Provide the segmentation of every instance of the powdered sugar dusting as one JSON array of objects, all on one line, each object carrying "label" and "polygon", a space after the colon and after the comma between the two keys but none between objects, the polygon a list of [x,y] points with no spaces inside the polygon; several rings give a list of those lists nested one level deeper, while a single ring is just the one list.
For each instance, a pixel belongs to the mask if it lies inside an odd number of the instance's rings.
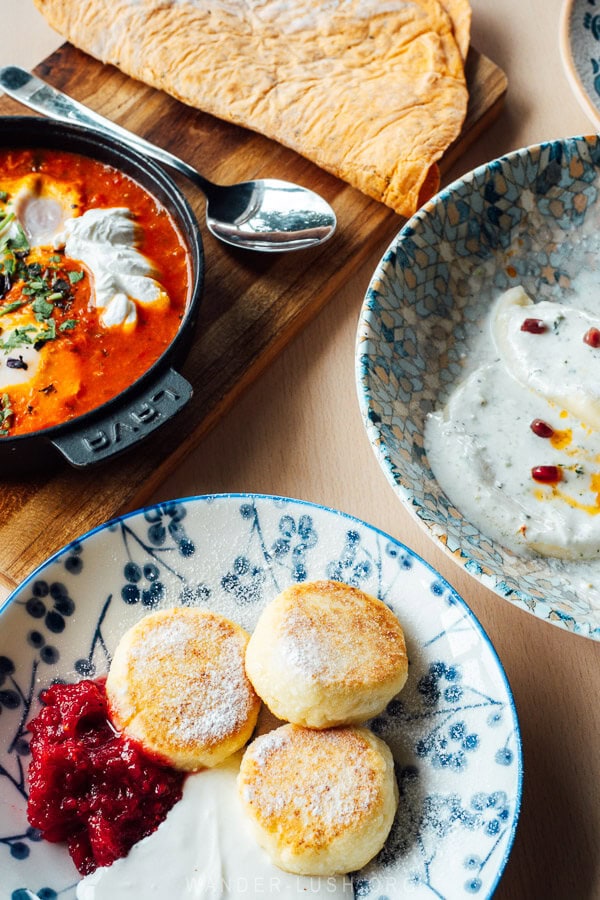
[{"label": "powdered sugar dusting", "polygon": [[288,732],[280,728],[266,734],[255,741],[252,746],[253,756],[255,763],[260,767],[264,767],[271,756],[290,744],[290,738]]},{"label": "powdered sugar dusting", "polygon": [[342,654],[333,654],[328,632],[313,624],[302,607],[288,610],[284,628],[277,646],[282,663],[310,677],[325,679],[330,678],[344,670],[348,664]]},{"label": "powdered sugar dusting", "polygon": [[[198,631],[196,623],[174,617],[163,622],[160,628],[151,629],[132,656],[136,680],[151,680],[156,686],[164,712],[165,733],[174,741],[187,747],[198,743],[210,746],[236,732],[246,721],[254,703],[254,694],[245,674],[244,663],[244,644],[237,633],[225,634],[209,619],[205,622],[202,648],[198,647]],[[202,652],[205,640],[211,642],[212,659],[203,659],[207,654]]]},{"label": "powdered sugar dusting", "polygon": [[243,783],[242,794],[245,802],[254,807],[264,820],[274,816],[282,818],[295,827],[300,826],[305,836],[311,840],[318,841],[360,819],[381,801],[379,777],[374,767],[371,748],[362,739],[344,731],[331,730],[314,732],[305,729],[293,730],[284,727],[255,740],[247,752],[252,757],[252,776]]}]

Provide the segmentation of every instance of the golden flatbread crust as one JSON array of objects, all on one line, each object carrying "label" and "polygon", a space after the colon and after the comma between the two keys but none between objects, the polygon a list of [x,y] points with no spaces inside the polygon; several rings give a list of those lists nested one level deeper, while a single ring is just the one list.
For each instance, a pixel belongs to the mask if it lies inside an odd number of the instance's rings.
[{"label": "golden flatbread crust", "polygon": [[470,4],[467,0],[440,0],[441,4],[452,20],[454,33],[455,38],[463,59],[466,60],[470,43],[470,32],[471,28],[472,12]]},{"label": "golden flatbread crust", "polygon": [[265,135],[294,150],[400,214],[410,216],[439,186],[438,160],[460,132],[468,104],[462,55],[454,31],[465,49],[464,0],[444,0],[455,21],[436,0],[332,0],[318,4],[311,0],[77,0],[34,0],[52,27],[77,47],[196,108]]}]

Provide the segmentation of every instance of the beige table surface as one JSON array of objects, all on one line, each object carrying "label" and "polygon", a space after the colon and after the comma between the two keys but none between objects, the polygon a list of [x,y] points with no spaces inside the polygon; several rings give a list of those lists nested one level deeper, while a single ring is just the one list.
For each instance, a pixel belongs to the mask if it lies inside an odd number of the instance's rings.
[{"label": "beige table surface", "polygon": [[[467,601],[492,639],[511,683],[521,724],[525,773],[522,812],[513,851],[496,894],[497,900],[580,900],[600,896],[600,645],[541,622],[480,586],[443,554],[405,512],[379,468],[364,431],[358,407],[354,379],[354,348],[357,319],[370,275],[384,247],[283,354],[156,494],[156,500],[214,492],[247,491],[286,495],[335,507],[364,519],[407,544],[439,570]],[[508,75],[509,90],[504,113],[451,172],[453,177],[509,150],[542,140],[594,131],[572,93],[561,66],[558,37],[561,0],[473,0],[473,44],[503,68]],[[0,48],[0,62],[34,66],[62,43],[38,15],[31,0],[0,0],[5,25]]]}]

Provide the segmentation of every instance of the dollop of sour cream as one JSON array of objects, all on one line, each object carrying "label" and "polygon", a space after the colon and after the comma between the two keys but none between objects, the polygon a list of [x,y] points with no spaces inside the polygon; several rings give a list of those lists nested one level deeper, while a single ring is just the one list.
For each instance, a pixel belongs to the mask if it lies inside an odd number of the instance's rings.
[{"label": "dollop of sour cream", "polygon": [[128,207],[90,209],[80,216],[67,219],[64,224],[64,230],[54,237],[54,247],[58,249],[64,248],[65,255],[83,263],[92,274],[94,289],[93,296],[95,305],[102,310],[100,317],[101,324],[107,328],[121,326],[133,330],[137,321],[138,305],[152,305],[158,308],[165,308],[169,303],[168,295],[156,278],[154,268],[150,262],[137,248],[140,235],[140,228],[134,221]]},{"label": "dollop of sour cream", "polygon": [[[99,316],[100,324],[106,329],[118,327],[129,333],[136,327],[139,305],[165,309],[169,302],[168,295],[157,279],[152,263],[138,250],[142,230],[133,220],[130,210],[124,207],[91,209],[80,216],[69,216],[66,210],[78,207],[79,195],[75,190],[38,175],[30,175],[14,185],[12,201],[5,208],[6,217],[0,229],[0,239],[18,239],[22,227],[32,247],[51,247],[64,250],[66,256],[83,263],[91,274],[93,283],[92,302],[101,312]],[[31,339],[29,343],[18,342],[18,351],[0,348],[0,391],[28,384],[36,378],[41,362],[41,352],[34,346],[36,332],[40,331],[40,325],[29,307],[25,306],[2,316],[2,341],[9,345],[18,329],[26,329]]]},{"label": "dollop of sour cream", "polygon": [[445,406],[428,416],[425,428],[425,448],[433,473],[452,503],[482,532],[520,554],[538,554],[576,560],[600,558],[600,330],[600,319],[574,306],[543,301],[534,304],[520,287],[503,294],[490,312],[490,353],[468,377],[454,388]]},{"label": "dollop of sour cream", "polygon": [[155,832],[134,845],[126,857],[116,860],[110,867],[100,868],[80,882],[77,888],[77,900],[130,900],[134,897],[159,900],[170,897],[180,900],[238,900],[243,896],[250,898],[290,898],[303,897],[352,898],[353,891],[350,879],[341,877],[313,878],[293,875],[276,868],[255,841],[238,797],[237,778],[241,756],[241,751],[219,766],[189,775],[185,781],[182,798],[171,810]]}]

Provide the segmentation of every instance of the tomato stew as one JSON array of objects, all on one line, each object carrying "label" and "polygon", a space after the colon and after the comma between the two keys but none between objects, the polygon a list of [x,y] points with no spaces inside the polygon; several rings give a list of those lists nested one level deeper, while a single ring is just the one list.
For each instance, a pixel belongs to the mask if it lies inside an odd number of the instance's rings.
[{"label": "tomato stew", "polygon": [[[11,437],[60,425],[96,408],[115,397],[147,371],[169,346],[180,327],[189,300],[191,277],[189,253],[170,213],[143,186],[113,167],[83,155],[52,149],[0,149],[0,437]],[[169,297],[168,304],[136,303],[137,320],[132,328],[102,325],[100,308],[95,305],[94,275],[83,263],[54,248],[52,241],[36,243],[20,226],[13,211],[19,196],[31,191],[30,184],[43,193],[48,185],[55,204],[62,203],[68,217],[81,215],[90,209],[128,208],[140,234],[135,248],[152,264],[153,276]],[[23,350],[39,352],[39,362],[32,366]],[[2,379],[2,369],[11,369],[11,379]]]}]

